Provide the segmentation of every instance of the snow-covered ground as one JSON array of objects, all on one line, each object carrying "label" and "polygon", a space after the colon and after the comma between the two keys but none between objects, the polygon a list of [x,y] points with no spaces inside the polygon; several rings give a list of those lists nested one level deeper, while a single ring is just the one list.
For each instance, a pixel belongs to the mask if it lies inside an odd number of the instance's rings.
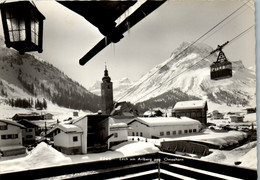
[{"label": "snow-covered ground", "polygon": [[82,155],[67,155],[63,154],[52,147],[43,142],[38,144],[35,148],[26,155],[18,156],[6,157],[2,157],[0,161],[0,173],[17,171],[33,169],[69,164],[84,162],[96,161],[101,160],[107,160],[115,158],[138,155],[158,152],[160,150],[151,143],[141,142],[135,142],[125,143],[119,146],[115,147],[113,151],[109,151],[101,153],[97,153]]},{"label": "snow-covered ground", "polygon": [[229,165],[234,165],[235,162],[242,162],[238,166],[244,167],[252,169],[257,169],[257,142],[255,141],[248,144],[246,144],[242,146],[229,151],[223,150],[209,149],[213,152],[209,155],[201,158],[203,160]]},{"label": "snow-covered ground", "polygon": [[[148,142],[145,142],[145,139],[141,137],[129,137],[129,142],[124,143],[114,147],[109,151],[101,153],[81,155],[65,155],[44,143],[40,143],[36,148],[24,155],[5,157],[1,157],[0,162],[0,173],[46,167],[55,166],[74,163],[94,161],[129,156],[158,152],[160,150],[153,145],[160,145],[161,141],[173,140],[173,138],[154,139],[147,139]],[[216,162],[225,164],[234,165],[234,162],[239,161],[243,162],[239,166],[257,169],[257,151],[256,142],[235,149],[230,151],[218,150],[210,150],[214,153],[202,158],[204,160]],[[192,140],[205,141],[211,143],[215,143],[224,146],[236,143],[246,137],[246,134],[240,131],[218,132],[208,129],[205,131],[191,135],[184,135],[174,138],[176,140]],[[54,114],[54,119],[48,122],[55,123],[57,120],[62,121],[71,117],[74,118],[73,115],[74,110],[65,108],[58,107],[52,104],[48,104],[47,110],[40,111],[43,113],[46,112]],[[0,103],[0,119],[9,119],[17,113],[29,113],[34,110],[28,109],[14,108]],[[246,114],[243,121],[252,122],[256,125],[256,114]],[[83,116],[91,112],[78,111],[80,116]],[[217,122],[223,123],[224,120],[217,120]]]},{"label": "snow-covered ground", "polygon": [[[160,150],[154,145],[160,145],[160,141],[186,139],[203,141],[211,141],[209,142],[220,144],[224,146],[232,144],[237,142],[245,137],[245,133],[237,131],[230,131],[226,133],[222,132],[218,133],[211,130],[207,130],[202,133],[200,133],[190,136],[184,136],[176,138],[150,139],[146,139],[142,137],[129,137],[129,141],[118,145],[111,148],[111,150],[106,152],[101,153],[97,153],[82,155],[66,155],[56,150],[50,146],[42,142],[36,146],[33,150],[29,152],[25,155],[6,157],[2,157],[0,161],[0,172],[7,172],[47,167],[74,163],[94,161],[101,160],[107,160],[115,158],[138,155],[157,152]],[[257,167],[256,142],[255,142],[230,151],[216,150],[211,149],[214,152],[207,156],[202,158],[204,160],[233,165],[235,161],[242,161],[241,166],[256,169]]]},{"label": "snow-covered ground", "polygon": [[[113,150],[101,153],[88,154],[84,155],[65,155],[43,142],[41,143],[26,155],[18,156],[6,157],[2,157],[0,161],[0,173],[17,171],[33,169],[69,164],[102,160],[109,160],[115,158],[125,157],[150,153],[154,153],[160,150],[154,146],[152,142],[130,142],[124,143],[113,148]],[[256,146],[256,142],[250,143],[230,151],[214,150],[210,155],[200,158],[203,160],[215,162],[223,164],[234,165],[234,162],[239,161],[243,162],[239,166],[253,169],[257,169]]]},{"label": "snow-covered ground", "polygon": [[72,118],[79,118],[77,117],[73,117],[73,112],[78,112],[78,116],[83,116],[91,112],[88,111],[76,110],[71,109],[67,108],[60,107],[56,105],[49,102],[48,103],[47,109],[41,110],[36,110],[33,108],[23,109],[25,108],[12,107],[3,103],[0,103],[0,110],[1,108],[0,115],[0,119],[11,119],[15,114],[20,113],[26,113],[24,114],[35,112],[39,114],[49,113],[53,114],[53,120],[58,121],[56,120],[62,121],[71,117]]}]

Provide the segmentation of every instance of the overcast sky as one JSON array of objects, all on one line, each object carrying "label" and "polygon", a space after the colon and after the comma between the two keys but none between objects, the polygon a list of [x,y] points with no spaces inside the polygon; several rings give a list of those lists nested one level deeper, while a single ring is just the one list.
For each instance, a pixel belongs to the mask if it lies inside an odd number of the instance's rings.
[{"label": "overcast sky", "polygon": [[[105,62],[106,62],[112,81],[121,79],[127,77],[132,80],[137,80],[155,66],[163,62],[170,57],[172,51],[185,41],[194,41],[246,2],[245,0],[219,0],[211,1],[187,0],[177,1],[171,0],[166,2],[155,11],[137,24],[128,32],[124,33],[124,38],[119,42],[115,44],[111,44],[83,66],[79,65],[79,59],[87,53],[96,43],[100,41],[103,37],[96,27],[91,24],[82,17],[58,3],[54,1],[35,1],[36,6],[46,18],[44,22],[44,30],[43,53],[36,55],[53,64],[74,80],[88,88],[103,77]],[[236,36],[249,27],[254,24],[254,14],[253,3],[251,2],[242,9],[218,27],[213,35],[202,41],[216,49],[218,44],[222,44]],[[230,61],[242,60],[247,68],[255,64],[255,51],[254,47],[255,33],[253,28],[249,32],[237,39],[223,50]]]}]

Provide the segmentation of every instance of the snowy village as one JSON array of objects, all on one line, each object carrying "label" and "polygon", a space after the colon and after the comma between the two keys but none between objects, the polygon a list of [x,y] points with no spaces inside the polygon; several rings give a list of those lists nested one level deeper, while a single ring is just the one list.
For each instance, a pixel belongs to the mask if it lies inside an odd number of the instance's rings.
[{"label": "snowy village", "polygon": [[[101,50],[111,43],[115,44],[122,41],[124,32],[133,37],[135,32],[132,26],[137,23],[136,28],[144,19],[155,18],[153,14],[166,12],[174,6],[183,13],[179,3],[163,1],[141,1],[84,1],[78,4],[74,1],[48,2],[54,7],[62,9],[60,17],[69,9],[71,10],[64,20],[64,24],[55,26],[58,32],[63,25],[69,28],[65,32],[70,32],[75,18],[79,15],[84,17],[83,22],[88,21],[105,37],[95,46],[79,61],[80,65],[88,66],[90,74],[80,74],[81,70],[70,64],[61,66],[44,59],[51,56],[44,54],[42,43],[42,24],[46,21],[46,29],[53,26],[47,20],[53,12],[47,3],[23,1],[3,3],[0,6],[3,28],[0,39],[0,179],[16,179],[20,177],[27,179],[73,179],[77,178],[102,179],[257,179],[257,116],[256,93],[256,70],[254,58],[252,64],[236,59],[230,59],[229,46],[243,34],[250,33],[251,28],[233,33],[229,41],[222,41],[213,47],[204,42],[197,42],[205,35],[193,42],[182,40],[172,51],[170,56],[156,63],[134,81],[124,77],[119,81],[116,74],[127,75],[126,69],[131,69],[131,63],[121,67],[119,62],[100,60],[99,65],[91,63],[96,55],[100,59]],[[35,13],[33,22],[37,21],[38,25],[31,25],[31,42],[23,42],[23,35],[16,36],[17,31],[23,32],[21,27],[8,29],[12,20],[27,11]],[[254,2],[249,1],[236,3],[215,2],[219,7],[230,6],[226,13],[234,13],[242,8],[251,15]],[[118,22],[118,26],[111,30],[109,24],[104,24],[104,20],[114,22],[115,18],[124,13],[124,19]],[[198,7],[209,8],[209,5],[192,2],[194,6],[188,6],[188,0],[183,6],[193,12]],[[91,86],[81,85],[81,78],[85,81],[89,78],[95,79]],[[60,59],[70,58],[69,52],[63,50]],[[23,20],[18,20],[18,26],[26,25],[28,16]],[[118,55],[121,49],[117,50],[111,49],[113,56]],[[141,64],[133,68],[141,71]],[[99,16],[100,12],[105,13],[107,17]],[[69,43],[62,37],[64,46]],[[50,42],[50,46],[55,46],[54,42]],[[121,57],[129,56],[126,52]],[[46,54],[52,52],[51,47]],[[136,8],[130,13],[132,7]],[[37,51],[41,54],[30,52]],[[35,32],[39,29],[39,35]]]}]

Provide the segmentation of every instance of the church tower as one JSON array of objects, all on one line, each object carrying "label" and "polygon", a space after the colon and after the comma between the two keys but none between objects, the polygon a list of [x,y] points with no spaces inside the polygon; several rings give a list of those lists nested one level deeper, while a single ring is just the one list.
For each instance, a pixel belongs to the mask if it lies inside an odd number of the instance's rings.
[{"label": "church tower", "polygon": [[110,114],[113,109],[113,83],[111,82],[111,78],[109,77],[107,68],[105,65],[104,77],[102,78],[101,89],[101,106],[102,114]]}]

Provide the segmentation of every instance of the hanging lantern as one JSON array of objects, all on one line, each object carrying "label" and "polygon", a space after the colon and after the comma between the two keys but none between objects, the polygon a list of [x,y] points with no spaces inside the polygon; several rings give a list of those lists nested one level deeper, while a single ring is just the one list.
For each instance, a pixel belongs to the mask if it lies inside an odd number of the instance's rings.
[{"label": "hanging lantern", "polygon": [[5,39],[5,43],[8,48],[12,47],[17,50],[20,54],[24,54],[24,52],[37,51],[40,53],[43,51],[42,48],[43,25],[43,21],[45,18],[33,4],[28,1],[19,1],[17,2],[3,3],[0,5],[2,20],[3,27]]}]

